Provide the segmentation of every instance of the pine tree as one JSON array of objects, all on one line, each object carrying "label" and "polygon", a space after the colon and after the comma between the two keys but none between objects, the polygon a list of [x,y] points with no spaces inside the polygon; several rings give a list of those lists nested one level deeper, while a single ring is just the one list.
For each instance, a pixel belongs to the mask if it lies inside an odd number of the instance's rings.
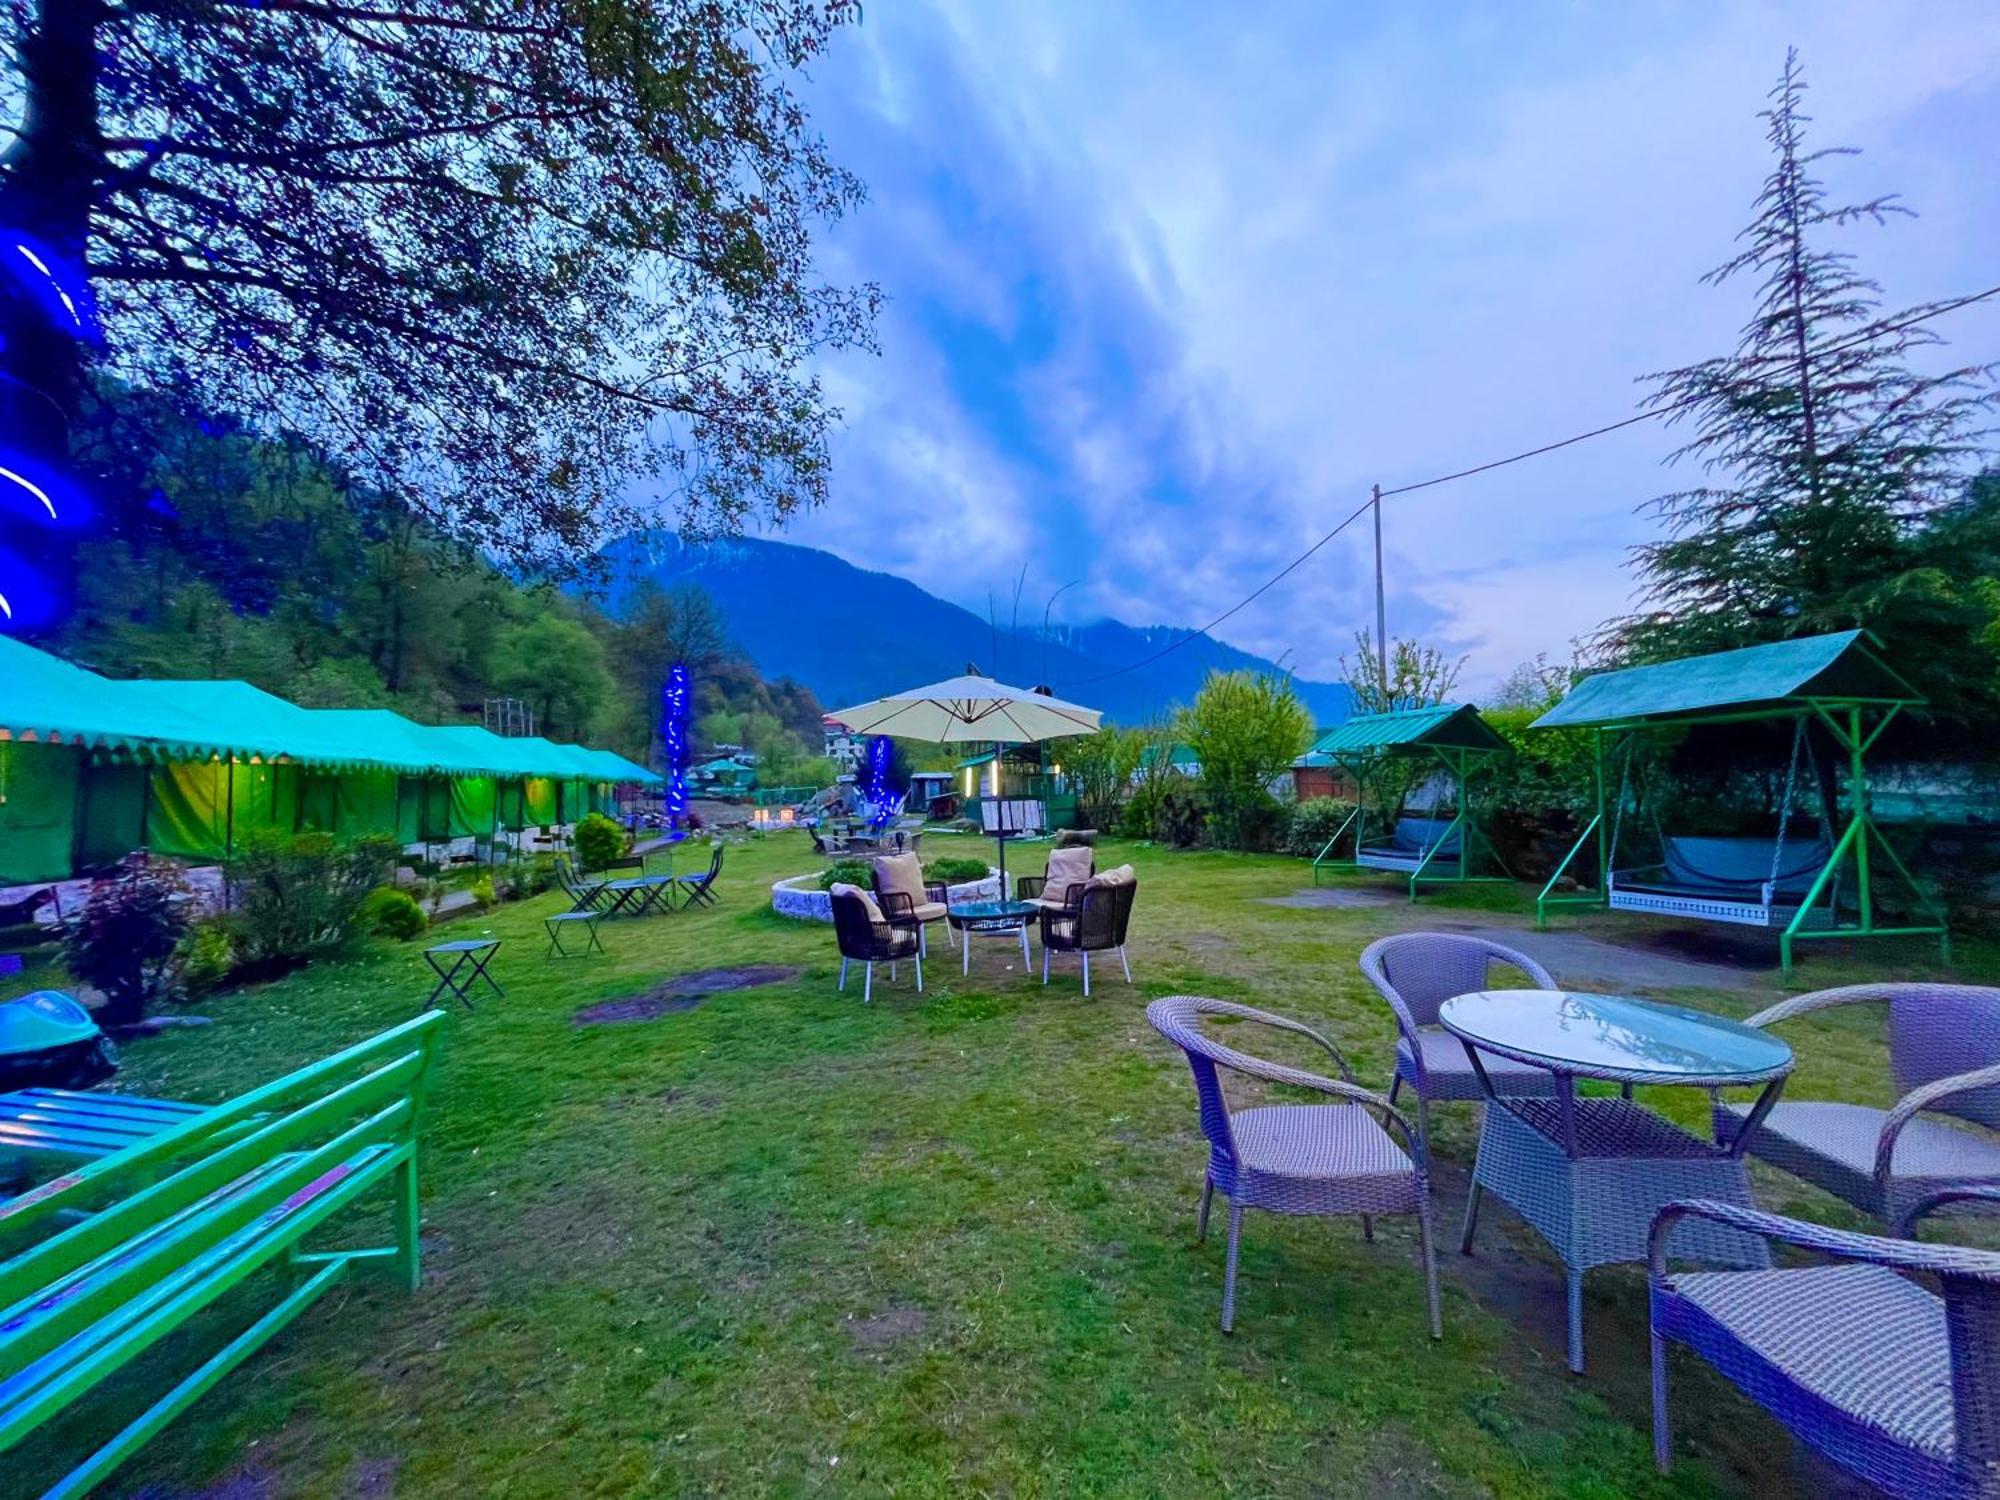
[{"label": "pine tree", "polygon": [[1793,51],[1761,117],[1775,160],[1736,255],[1702,279],[1709,285],[1756,277],[1757,305],[1734,354],[1656,375],[1648,403],[1694,431],[1668,462],[1698,464],[1705,481],[1651,502],[1667,535],[1637,549],[1645,609],[1606,628],[1611,653],[1628,660],[1656,660],[1872,623],[1868,606],[1910,561],[1906,548],[1925,520],[1952,503],[1989,427],[1992,367],[1967,366],[1923,376],[1907,364],[1912,352],[1942,341],[1924,322],[1937,303],[1883,317],[1879,286],[1856,269],[1853,255],[1828,244],[1845,226],[1911,215],[1892,195],[1844,206],[1835,204],[1813,169],[1826,158],[1858,154],[1851,148],[1806,149],[1803,76]]}]

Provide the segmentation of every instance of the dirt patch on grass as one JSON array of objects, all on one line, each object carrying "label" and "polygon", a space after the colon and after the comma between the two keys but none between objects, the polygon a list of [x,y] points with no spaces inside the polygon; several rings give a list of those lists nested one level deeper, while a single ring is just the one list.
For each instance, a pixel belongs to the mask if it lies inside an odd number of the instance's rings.
[{"label": "dirt patch on grass", "polygon": [[858,1350],[878,1351],[923,1334],[927,1324],[927,1316],[922,1308],[912,1305],[897,1305],[872,1318],[849,1320],[848,1335]]},{"label": "dirt patch on grass", "polygon": [[1331,909],[1350,910],[1376,908],[1408,903],[1406,894],[1397,891],[1332,887],[1301,889],[1287,896],[1260,898],[1259,904],[1300,909]]},{"label": "dirt patch on grass", "polygon": [[673,1013],[690,1011],[715,994],[779,983],[795,978],[801,971],[795,966],[754,965],[696,971],[680,975],[642,994],[588,1006],[575,1012],[573,1022],[580,1026],[648,1021]]}]

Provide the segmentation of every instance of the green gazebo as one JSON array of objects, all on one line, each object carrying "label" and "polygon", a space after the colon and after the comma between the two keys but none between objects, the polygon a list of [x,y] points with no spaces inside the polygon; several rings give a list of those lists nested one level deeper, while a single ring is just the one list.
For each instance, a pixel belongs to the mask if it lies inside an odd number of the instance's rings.
[{"label": "green gazebo", "polygon": [[[1596,741],[1596,812],[1537,899],[1538,922],[1545,926],[1551,907],[1585,905],[1777,930],[1783,969],[1791,970],[1796,940],[1819,937],[1936,936],[1947,958],[1950,944],[1943,914],[1882,834],[1870,810],[1865,758],[1892,720],[1926,702],[1882,657],[1877,639],[1853,629],[1606,673],[1587,678],[1532,727],[1591,731]],[[1621,837],[1636,805],[1634,755],[1649,738],[1703,726],[1790,724],[1792,751],[1773,833],[1753,838],[1658,834],[1657,860],[1649,864],[1620,863]],[[1818,836],[1804,838],[1790,831],[1803,769],[1828,781],[1818,790]],[[1909,918],[1886,926],[1878,910],[1877,881],[1885,868],[1913,899]],[[1597,887],[1591,894],[1554,894],[1571,865],[1594,844]],[[1808,744],[1815,729],[1847,760],[1844,810],[1832,754],[1823,768]]]},{"label": "green gazebo", "polygon": [[[1344,768],[1360,786],[1394,760],[1432,774],[1417,778],[1417,785],[1441,776],[1450,788],[1454,815],[1450,818],[1407,816],[1400,806],[1380,836],[1370,841],[1363,798],[1313,860],[1315,884],[1322,868],[1360,868],[1406,874],[1413,901],[1424,883],[1450,884],[1512,879],[1481,827],[1477,813],[1475,784],[1479,774],[1510,747],[1471,705],[1443,704],[1353,716],[1317,740],[1301,761]],[[1352,857],[1338,861],[1333,852],[1351,832],[1353,843]],[[1474,874],[1485,867],[1499,870],[1499,874]]]}]

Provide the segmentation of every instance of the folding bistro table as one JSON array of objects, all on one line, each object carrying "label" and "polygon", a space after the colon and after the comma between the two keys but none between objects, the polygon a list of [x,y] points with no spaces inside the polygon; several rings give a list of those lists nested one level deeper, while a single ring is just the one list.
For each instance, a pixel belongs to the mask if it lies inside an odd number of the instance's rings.
[{"label": "folding bistro table", "polygon": [[[1470,1253],[1483,1191],[1494,1191],[1547,1239],[1567,1269],[1568,1357],[1571,1370],[1581,1374],[1584,1362],[1581,1295],[1583,1272],[1598,1265],[1647,1260],[1649,1227],[1660,1208],[1679,1199],[1704,1198],[1754,1208],[1743,1150],[1780,1093],[1795,1063],[1789,1046],[1769,1033],[1699,1011],[1618,996],[1535,990],[1475,991],[1443,1002],[1439,1023],[1464,1043],[1487,1099],[1461,1247]],[[1695,1135],[1630,1098],[1635,1084],[1702,1087],[1762,1086],[1760,1096],[1731,1139],[1717,1143]],[[1765,1240],[1712,1222],[1687,1219],[1677,1229],[1668,1249],[1676,1256],[1742,1267],[1769,1266]],[[1556,1077],[1555,1097],[1497,1096],[1480,1058],[1482,1052],[1546,1069]],[[1621,1097],[1577,1097],[1579,1078],[1622,1084]]]},{"label": "folding bistro table", "polygon": [[443,995],[449,993],[469,1010],[475,1009],[470,992],[475,982],[483,980],[496,995],[504,996],[504,991],[488,972],[488,966],[500,946],[500,939],[456,939],[424,949],[426,960],[439,978],[426,1003],[426,1009],[436,1006]]}]

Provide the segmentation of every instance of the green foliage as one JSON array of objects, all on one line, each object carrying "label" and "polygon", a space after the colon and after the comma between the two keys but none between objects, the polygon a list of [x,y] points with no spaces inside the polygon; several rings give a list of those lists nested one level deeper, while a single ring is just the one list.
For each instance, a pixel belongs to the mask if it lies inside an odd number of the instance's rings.
[{"label": "green foliage", "polygon": [[1697,469],[1696,483],[1653,502],[1667,535],[1640,549],[1647,609],[1607,627],[1601,644],[1617,658],[1648,662],[1862,625],[1882,636],[1892,662],[1946,715],[1975,723],[1995,711],[1995,658],[1981,628],[1994,617],[1980,584],[1994,558],[1992,522],[1955,512],[1966,464],[1979,456],[1999,393],[1979,366],[1944,368],[1927,352],[1938,336],[1913,322],[1926,308],[1883,316],[1878,286],[1854,268],[1852,225],[1907,212],[1891,198],[1838,206],[1812,171],[1820,152],[1804,144],[1803,80],[1790,54],[1764,120],[1775,160],[1737,254],[1704,278],[1713,285],[1753,280],[1755,305],[1734,352],[1660,375],[1650,402],[1693,430],[1671,459]]},{"label": "green foliage", "polygon": [[236,967],[237,945],[232,922],[226,917],[212,917],[191,924],[179,943],[177,957],[182,985],[190,996],[199,996],[212,992],[229,979]]},{"label": "green foliage", "polygon": [[576,825],[572,835],[573,847],[583,870],[599,870],[626,854],[631,844],[625,829],[614,820],[600,813],[592,812]]},{"label": "green foliage", "polygon": [[1077,795],[1079,815],[1086,827],[1109,828],[1115,824],[1121,807],[1131,792],[1132,779],[1147,741],[1143,732],[1106,725],[1093,734],[1062,742],[1060,749],[1062,770]]},{"label": "green foliage", "polygon": [[1354,812],[1354,803],[1334,797],[1307,798],[1292,806],[1283,844],[1284,852],[1305,857],[1315,857]]},{"label": "green foliage", "polygon": [[178,984],[178,950],[190,922],[188,891],[171,865],[129,869],[92,883],[84,911],[70,921],[65,934],[65,962],[76,978],[101,990],[106,998],[99,1017],[107,1027],[129,1026],[143,1018],[149,1006],[171,997]]},{"label": "green foliage", "polygon": [[1212,672],[1197,697],[1181,716],[1179,733],[1199,759],[1204,796],[1218,842],[1239,850],[1268,843],[1277,821],[1277,807],[1269,788],[1311,741],[1312,725],[1288,678],[1240,672]]},{"label": "green foliage", "polygon": [[483,909],[490,908],[498,903],[498,898],[494,880],[490,874],[482,874],[471,885],[471,894],[475,902]]},{"label": "green foliage", "polygon": [[1186,781],[1182,786],[1166,788],[1158,798],[1150,831],[1151,836],[1178,849],[1192,848],[1199,844],[1211,823],[1211,815],[1200,783]]},{"label": "green foliage", "polygon": [[870,890],[873,882],[873,864],[868,859],[848,857],[837,859],[818,875],[818,885],[824,891],[838,883],[852,884]]},{"label": "green foliage", "polygon": [[973,882],[986,878],[990,869],[983,859],[959,857],[944,857],[927,861],[923,868],[926,881],[930,883],[957,884]]},{"label": "green foliage", "polygon": [[1422,707],[1449,702],[1467,658],[1452,659],[1437,649],[1410,638],[1396,638],[1389,645],[1386,684],[1382,677],[1382,665],[1372,632],[1364,629],[1355,634],[1355,658],[1341,657],[1341,671],[1358,713],[1377,713],[1402,708]]},{"label": "green foliage", "polygon": [[428,918],[419,904],[408,892],[392,886],[381,886],[370,892],[363,904],[359,919],[361,927],[372,934],[407,941],[424,932],[428,926]]},{"label": "green foliage", "polygon": [[289,835],[272,830],[257,830],[245,835],[228,870],[244,964],[265,972],[282,971],[344,947],[357,932],[363,906],[394,865],[398,847],[393,839],[371,835],[344,842],[322,831]]}]

